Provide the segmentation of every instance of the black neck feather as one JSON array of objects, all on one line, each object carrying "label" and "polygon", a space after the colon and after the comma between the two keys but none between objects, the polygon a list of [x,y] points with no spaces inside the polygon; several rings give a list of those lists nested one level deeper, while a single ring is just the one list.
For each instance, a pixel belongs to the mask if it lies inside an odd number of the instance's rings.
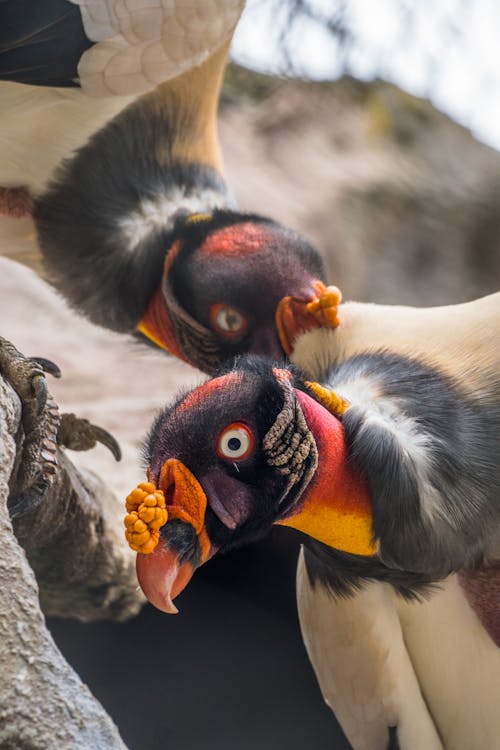
[{"label": "black neck feather", "polygon": [[328,589],[333,596],[340,597],[352,596],[370,582],[377,581],[388,583],[402,596],[407,599],[418,599],[431,592],[436,583],[436,576],[421,573],[417,573],[396,569],[391,569],[375,558],[367,558],[339,551],[310,538],[306,538],[304,542],[304,551],[307,573],[312,586],[319,584]]},{"label": "black neck feather", "polygon": [[161,278],[165,255],[172,243],[175,220],[180,216],[229,204],[227,189],[221,176],[211,166],[175,160],[175,141],[183,126],[181,109],[176,110],[154,109],[148,99],[141,99],[123,111],[95,135],[73,157],[62,164],[48,190],[37,199],[34,212],[40,245],[52,282],[76,309],[98,324],[119,331],[133,331]]}]

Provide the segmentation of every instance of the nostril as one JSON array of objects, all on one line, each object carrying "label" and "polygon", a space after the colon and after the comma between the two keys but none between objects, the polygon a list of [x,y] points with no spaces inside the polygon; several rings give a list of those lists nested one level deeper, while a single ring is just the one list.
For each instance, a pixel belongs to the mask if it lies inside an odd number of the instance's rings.
[{"label": "nostril", "polygon": [[173,500],[175,489],[175,483],[171,482],[168,487],[164,490],[165,500],[167,506],[172,505],[173,505]]}]

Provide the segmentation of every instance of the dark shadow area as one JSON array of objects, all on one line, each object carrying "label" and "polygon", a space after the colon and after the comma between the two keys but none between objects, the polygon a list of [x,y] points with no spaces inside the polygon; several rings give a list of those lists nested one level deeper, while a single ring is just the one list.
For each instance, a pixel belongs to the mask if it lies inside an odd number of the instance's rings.
[{"label": "dark shadow area", "polygon": [[49,626],[62,652],[115,720],[130,750],[227,750],[232,747],[241,750],[350,750],[333,715],[323,701],[302,642],[295,606],[295,563],[298,545],[292,534],[277,529],[270,539],[211,562],[198,571],[185,592],[176,600],[180,613],[176,616],[164,615],[148,605],[136,619],[123,624],[103,623],[84,624],[68,620],[50,620]]}]

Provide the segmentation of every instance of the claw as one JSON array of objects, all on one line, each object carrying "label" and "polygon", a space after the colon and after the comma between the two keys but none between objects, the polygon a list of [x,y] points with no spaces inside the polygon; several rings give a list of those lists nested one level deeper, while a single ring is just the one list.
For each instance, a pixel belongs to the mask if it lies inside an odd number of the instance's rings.
[{"label": "claw", "polygon": [[44,372],[52,375],[53,377],[58,379],[61,378],[61,371],[57,364],[48,359],[40,357],[32,357],[31,359],[41,367]]},{"label": "claw", "polygon": [[24,515],[25,513],[34,511],[41,503],[47,490],[50,485],[50,481],[42,480],[29,488],[19,495],[10,495],[8,499],[7,505],[11,518],[14,519]]},{"label": "claw", "polygon": [[116,439],[109,432],[104,429],[94,425],[92,425],[94,431],[95,439],[106,447],[107,447],[114,457],[117,462],[121,460],[122,454],[120,446]]},{"label": "claw", "polygon": [[38,377],[35,373],[31,383],[32,387],[33,395],[36,401],[37,407],[37,413],[41,414],[47,402],[48,391],[44,375],[41,373]]},{"label": "claw", "polygon": [[19,439],[19,464],[10,481],[9,509],[13,517],[33,511],[41,502],[57,470],[57,446],[55,440],[59,424],[59,411],[47,388],[43,366],[40,362],[25,357],[7,340],[0,338],[0,371],[5,379],[17,393],[22,405],[22,434]]},{"label": "claw", "polygon": [[109,449],[116,461],[120,461],[122,456],[120,446],[114,437],[107,431],[102,428],[92,424],[87,420],[82,418],[78,418],[75,414],[69,413],[61,415],[61,422],[57,436],[57,443],[69,449],[79,451],[92,449],[99,442]]}]

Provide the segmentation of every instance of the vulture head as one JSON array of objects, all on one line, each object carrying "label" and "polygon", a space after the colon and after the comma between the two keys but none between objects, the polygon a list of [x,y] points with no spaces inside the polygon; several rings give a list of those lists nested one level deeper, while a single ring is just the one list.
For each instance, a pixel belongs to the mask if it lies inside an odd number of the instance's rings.
[{"label": "vulture head", "polygon": [[219,209],[211,215],[195,214],[178,223],[174,231],[172,246],[166,257],[161,282],[152,296],[138,326],[138,331],[159,346],[210,374],[214,374],[222,364],[240,354],[256,354],[280,360],[293,351],[294,342],[301,333],[316,327],[338,325],[337,308],[340,301],[340,291],[335,287],[326,287],[322,280],[325,276],[322,261],[317,251],[299,234],[271,220],[258,216]]},{"label": "vulture head", "polygon": [[182,397],[159,415],[148,436],[146,451],[149,479],[127,497],[126,537],[137,553],[137,571],[140,584],[147,597],[159,610],[177,612],[172,600],[186,585],[196,568],[213,556],[264,535],[275,523],[293,527],[331,547],[356,554],[370,556],[374,554],[369,495],[364,479],[355,473],[348,461],[341,419],[322,397],[320,387],[306,383],[291,368],[274,366],[263,359],[250,357],[237,362],[235,366]]}]

